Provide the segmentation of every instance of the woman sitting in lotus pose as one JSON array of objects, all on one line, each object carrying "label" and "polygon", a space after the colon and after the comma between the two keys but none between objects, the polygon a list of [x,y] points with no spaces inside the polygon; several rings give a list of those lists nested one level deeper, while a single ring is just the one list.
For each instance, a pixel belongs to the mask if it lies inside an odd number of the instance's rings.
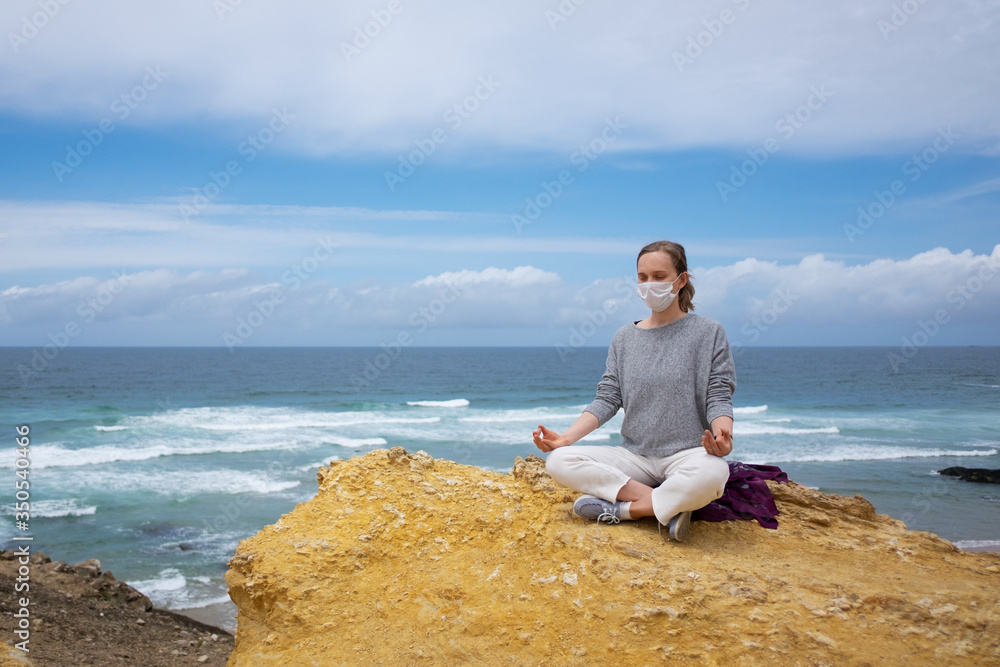
[{"label": "woman sitting in lotus pose", "polygon": [[[555,481],[585,494],[574,503],[574,512],[581,517],[609,523],[652,516],[669,527],[670,539],[685,540],[692,512],[722,496],[730,471],[724,457],[732,451],[732,395],[736,385],[734,363],[725,332],[720,322],[691,313],[694,290],[688,278],[685,252],[680,244],[660,240],[643,247],[637,258],[638,294],[652,311],[646,319],[625,325],[616,332],[609,348],[606,369],[594,400],[562,435],[541,425],[532,434],[537,448],[549,453],[545,467]],[[623,407],[622,446],[570,446],[611,419]]]}]

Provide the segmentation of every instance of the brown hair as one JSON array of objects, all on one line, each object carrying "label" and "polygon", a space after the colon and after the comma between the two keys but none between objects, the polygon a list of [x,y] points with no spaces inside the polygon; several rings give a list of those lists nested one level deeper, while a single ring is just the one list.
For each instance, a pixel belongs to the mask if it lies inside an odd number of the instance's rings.
[{"label": "brown hair", "polygon": [[[636,263],[645,254],[653,252],[665,252],[671,259],[673,265],[679,276],[687,271],[686,253],[682,245],[670,241],[662,240],[648,244],[641,249],[637,257]],[[693,299],[695,290],[691,282],[691,276],[689,273],[687,280],[677,296],[679,306],[682,311],[687,312],[694,310]]]}]

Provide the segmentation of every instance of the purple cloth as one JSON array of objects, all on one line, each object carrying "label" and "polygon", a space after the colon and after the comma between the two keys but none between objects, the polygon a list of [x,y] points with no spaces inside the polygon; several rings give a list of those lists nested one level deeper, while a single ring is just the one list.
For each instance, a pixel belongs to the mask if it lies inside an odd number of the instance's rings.
[{"label": "purple cloth", "polygon": [[738,461],[729,461],[730,475],[722,496],[692,514],[692,519],[706,521],[746,520],[755,519],[765,528],[775,529],[779,526],[776,517],[779,512],[765,480],[774,480],[780,482],[788,482],[787,475],[776,466],[744,464]]}]

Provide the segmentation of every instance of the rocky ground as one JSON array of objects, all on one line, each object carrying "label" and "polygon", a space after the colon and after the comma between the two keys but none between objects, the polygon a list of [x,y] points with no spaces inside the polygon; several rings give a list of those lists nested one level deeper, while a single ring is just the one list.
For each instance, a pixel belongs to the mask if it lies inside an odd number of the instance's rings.
[{"label": "rocky ground", "polygon": [[[63,562],[52,562],[45,554],[36,553],[31,556],[28,592],[14,593],[20,564],[14,551],[0,552],[0,590],[7,591],[0,599],[0,632],[7,645],[5,654],[0,655],[0,666],[26,664],[42,667],[124,666],[171,667],[188,664],[221,666],[226,664],[233,647],[233,637],[225,631],[168,611],[154,609],[147,597],[101,569],[99,561],[92,559],[71,566]],[[31,624],[28,654],[9,646],[20,640],[14,634],[16,620],[13,615],[19,608],[17,601],[20,596],[28,596]]]},{"label": "rocky ground", "polygon": [[685,544],[666,541],[652,520],[601,526],[572,516],[571,494],[548,479],[541,459],[517,460],[512,474],[502,475],[394,448],[335,463],[319,471],[319,494],[239,546],[226,576],[240,612],[232,666],[377,664],[593,665],[597,664],[798,665],[1000,665],[1000,554],[968,554],[932,534],[906,530],[902,523],[876,513],[868,501],[824,494],[795,484],[771,484],[780,512],[778,530],[767,530],[753,522],[695,523]]}]

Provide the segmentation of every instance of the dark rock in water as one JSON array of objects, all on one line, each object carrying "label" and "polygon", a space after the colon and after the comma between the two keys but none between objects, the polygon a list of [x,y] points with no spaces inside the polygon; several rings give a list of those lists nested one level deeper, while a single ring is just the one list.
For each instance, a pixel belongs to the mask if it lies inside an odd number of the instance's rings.
[{"label": "dark rock in water", "polygon": [[194,544],[187,542],[181,542],[178,546],[181,551],[186,551],[195,550],[196,548]]},{"label": "dark rock in water", "polygon": [[944,475],[957,477],[964,481],[1000,484],[1000,469],[973,469],[961,467],[951,467],[938,471],[940,474]]}]

